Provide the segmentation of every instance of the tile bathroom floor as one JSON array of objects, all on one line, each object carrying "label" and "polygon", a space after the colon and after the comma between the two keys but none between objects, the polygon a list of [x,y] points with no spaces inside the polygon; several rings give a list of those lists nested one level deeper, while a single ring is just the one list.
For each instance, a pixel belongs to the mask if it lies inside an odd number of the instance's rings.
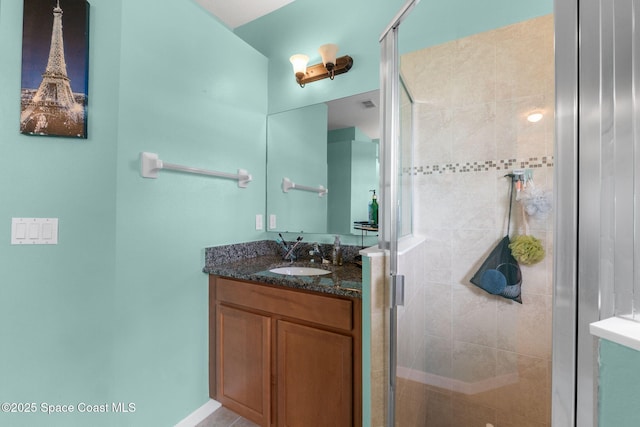
[{"label": "tile bathroom floor", "polygon": [[224,407],[221,407],[195,426],[197,427],[258,427],[258,425],[240,416],[234,412]]}]

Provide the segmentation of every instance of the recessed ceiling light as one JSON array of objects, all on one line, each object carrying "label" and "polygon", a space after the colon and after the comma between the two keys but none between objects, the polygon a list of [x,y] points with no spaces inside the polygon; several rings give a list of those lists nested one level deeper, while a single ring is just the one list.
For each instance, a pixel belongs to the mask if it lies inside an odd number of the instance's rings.
[{"label": "recessed ceiling light", "polygon": [[527,120],[532,123],[535,123],[539,121],[543,118],[543,114],[539,112],[536,112],[532,113],[527,116]]}]

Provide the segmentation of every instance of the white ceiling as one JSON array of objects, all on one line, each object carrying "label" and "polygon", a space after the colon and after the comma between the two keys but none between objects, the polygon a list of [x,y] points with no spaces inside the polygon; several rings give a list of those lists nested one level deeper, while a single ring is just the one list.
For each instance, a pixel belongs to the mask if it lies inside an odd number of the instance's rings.
[{"label": "white ceiling", "polygon": [[[327,102],[328,108],[328,130],[338,129],[355,126],[371,139],[380,139],[379,118],[380,118],[379,97],[379,91],[375,90]],[[370,103],[375,104],[369,108],[366,108],[364,103]]]},{"label": "white ceiling", "polygon": [[232,29],[245,24],[284,6],[295,0],[196,0],[196,2],[227,25]]}]

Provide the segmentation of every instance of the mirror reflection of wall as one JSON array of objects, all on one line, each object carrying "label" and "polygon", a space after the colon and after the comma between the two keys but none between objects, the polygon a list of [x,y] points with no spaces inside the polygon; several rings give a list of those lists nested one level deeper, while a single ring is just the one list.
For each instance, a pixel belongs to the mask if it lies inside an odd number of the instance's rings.
[{"label": "mirror reflection of wall", "polygon": [[275,216],[275,229],[269,220],[270,231],[310,232],[325,233],[327,224],[327,196],[321,196],[317,193],[297,190],[283,191],[282,183],[284,178],[288,178],[295,184],[312,187],[327,186],[327,108],[326,104],[318,104],[269,116],[267,128],[267,213],[270,217]]},{"label": "mirror reflection of wall", "polygon": [[368,220],[368,205],[371,201],[374,189],[378,193],[378,143],[367,136],[355,127],[329,130],[328,147],[328,176],[329,187],[333,189],[328,200],[328,232],[334,234],[350,234],[354,232],[353,225],[356,221],[360,222]]},{"label": "mirror reflection of wall", "polygon": [[[269,227],[269,231],[278,231],[361,235],[363,231],[352,228],[354,221],[368,221],[368,206],[372,198],[372,189],[378,193],[379,92],[377,90],[349,97],[270,115],[267,128],[267,213],[269,217],[275,214],[275,227]],[[328,195],[319,198],[318,193],[296,190],[282,191],[282,177],[287,177],[296,184],[313,187],[324,186],[328,188]]]}]

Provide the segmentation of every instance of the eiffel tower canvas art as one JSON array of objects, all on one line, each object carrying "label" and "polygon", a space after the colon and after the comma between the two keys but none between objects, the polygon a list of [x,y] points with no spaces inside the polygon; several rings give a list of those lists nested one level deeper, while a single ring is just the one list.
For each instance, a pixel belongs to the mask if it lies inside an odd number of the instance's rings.
[{"label": "eiffel tower canvas art", "polygon": [[89,5],[86,0],[24,0],[23,32],[22,83],[20,125],[20,133],[32,135],[61,136],[81,138],[87,138],[86,107],[87,99],[88,49],[88,15]]}]

